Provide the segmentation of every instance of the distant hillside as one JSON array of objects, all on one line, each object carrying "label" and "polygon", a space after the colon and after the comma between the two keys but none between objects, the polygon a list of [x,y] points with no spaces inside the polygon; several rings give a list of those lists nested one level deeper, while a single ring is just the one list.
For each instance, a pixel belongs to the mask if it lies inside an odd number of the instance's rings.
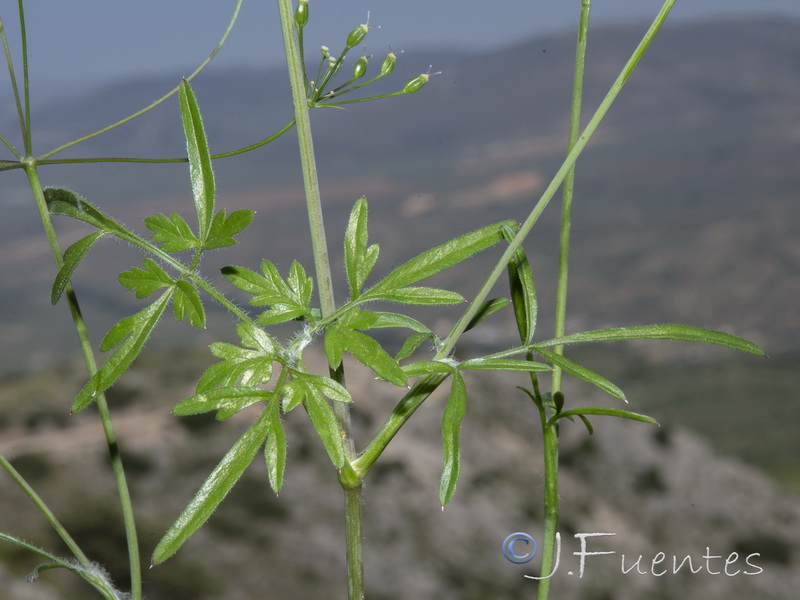
[{"label": "distant hillside", "polygon": [[[668,26],[655,41],[578,166],[570,306],[571,328],[662,321],[684,322],[729,330],[765,344],[771,353],[798,350],[800,259],[798,239],[800,172],[800,21],[744,19]],[[539,38],[482,56],[418,50],[401,54],[391,88],[429,67],[442,71],[417,95],[313,114],[334,266],[338,265],[345,214],[357,196],[369,196],[372,238],[383,247],[377,273],[430,245],[493,220],[523,217],[563,157],[574,40],[571,34]],[[265,149],[216,163],[221,204],[233,208],[249,206],[259,210],[255,228],[262,228],[208,269],[230,262],[252,264],[267,255],[285,268],[293,257],[310,263],[292,132]],[[0,306],[15,317],[0,324],[0,333],[32,348],[42,333],[25,329],[36,323],[49,333],[52,348],[74,346],[64,310],[48,308],[47,293],[54,272],[22,177],[4,173],[2,180],[7,216],[0,225],[0,282]],[[285,77],[280,71],[209,71],[195,83],[214,151],[229,150],[275,131],[290,119]],[[139,228],[147,213],[191,206],[184,166],[114,165],[43,168],[45,183],[71,186],[123,222]],[[177,75],[128,82],[35,109],[36,145],[42,149],[96,129],[154,100],[177,81]],[[69,151],[67,155],[179,155],[183,145],[175,103],[169,103],[135,122]],[[115,284],[113,274],[141,258],[109,242],[78,273],[76,280],[88,312],[98,316],[96,336],[137,303]],[[590,38],[585,108],[588,116],[624,61],[643,29],[641,25],[596,27]],[[557,207],[551,207],[537,226],[528,244],[542,295],[542,319],[551,315]],[[480,256],[444,282],[470,292],[492,257]],[[79,234],[70,223],[61,223],[67,243]],[[2,131],[17,130],[6,117]],[[19,368],[16,351],[7,368]]]}]

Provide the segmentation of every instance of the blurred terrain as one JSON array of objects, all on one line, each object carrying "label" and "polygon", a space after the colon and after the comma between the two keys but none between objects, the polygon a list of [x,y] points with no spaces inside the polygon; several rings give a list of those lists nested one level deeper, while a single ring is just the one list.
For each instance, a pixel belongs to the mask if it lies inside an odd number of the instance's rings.
[{"label": "blurred terrain", "polygon": [[[789,489],[800,489],[800,337],[800,35],[800,21],[747,19],[669,26],[659,35],[577,166],[568,331],[657,322],[677,322],[724,330],[753,340],[767,349],[769,362],[709,348],[655,342],[583,349],[572,356],[624,387],[637,412],[654,413],[663,428],[598,420],[591,439],[579,425],[565,427],[565,538],[591,527],[617,532],[620,553],[703,553],[707,545],[723,554],[764,550],[765,573],[756,577],[678,576],[658,579],[606,572],[581,580],[564,575],[558,582],[567,597],[582,590],[588,598],[684,598],[788,598],[797,586],[799,508]],[[571,34],[539,38],[490,54],[416,50],[402,54],[387,92],[432,65],[443,72],[414,96],[312,114],[334,274],[341,275],[341,238],[349,209],[362,194],[370,201],[370,239],[382,247],[376,275],[427,248],[491,221],[524,218],[564,157],[574,44]],[[512,383],[492,379],[474,384],[465,435],[467,472],[453,505],[441,515],[435,493],[441,458],[437,429],[442,407],[433,400],[403,439],[393,442],[383,467],[371,476],[367,531],[372,598],[517,598],[533,587],[498,552],[503,536],[518,530],[536,531],[541,518],[541,462],[530,409]],[[0,450],[63,506],[66,518],[92,544],[119,545],[114,510],[103,508],[113,491],[100,443],[87,444],[95,425],[65,412],[84,379],[65,306],[48,304],[54,268],[22,173],[2,173],[0,239]],[[276,499],[264,490],[263,473],[253,468],[172,573],[169,564],[152,572],[155,598],[244,598],[269,582],[277,598],[311,598],[324,588],[341,592],[337,486],[303,420],[293,418],[286,492]],[[210,327],[201,333],[165,320],[136,369],[112,391],[141,509],[146,555],[236,435],[231,425],[169,416],[169,407],[192,392],[194,379],[212,360],[206,344],[229,336],[229,318],[210,307]],[[227,289],[217,270],[226,263],[254,267],[266,257],[285,273],[294,258],[312,267],[293,131],[265,148],[216,163],[220,207],[256,209],[256,221],[238,245],[206,260],[208,277]],[[142,218],[159,211],[192,213],[191,191],[184,165],[43,166],[44,184],[70,187],[123,223],[143,233]],[[270,135],[291,119],[284,72],[209,70],[194,83],[214,153],[231,150]],[[144,107],[178,83],[180,75],[142,79],[34,105],[35,151],[41,153]],[[125,246],[104,240],[79,269],[74,279],[94,341],[141,304],[116,283],[116,274],[143,259]],[[169,102],[140,119],[58,156],[180,156],[183,144],[176,102]],[[642,25],[596,27],[590,38],[584,114],[590,115],[634,47]],[[555,201],[535,227],[527,246],[540,296],[540,340],[551,332],[559,210]],[[509,314],[497,314],[477,334],[464,337],[466,353],[512,345],[515,328]],[[499,254],[488,251],[435,281],[470,296]],[[27,500],[4,480],[0,497],[0,531],[17,532]],[[366,392],[358,423],[365,438],[393,405],[384,391]],[[32,567],[28,558],[0,547],[2,561],[20,573]],[[79,224],[58,222],[65,247],[86,232]],[[0,107],[0,128],[14,140],[13,105]],[[431,325],[443,335],[457,313],[443,308]],[[267,567],[245,553],[249,542],[272,557]],[[217,577],[236,570],[237,589],[221,587]],[[44,545],[45,529],[33,527],[22,536]],[[574,401],[604,402],[577,386]],[[186,597],[175,586],[189,579],[198,587]],[[86,478],[75,478],[71,470],[79,459]],[[298,555],[316,557],[298,568]],[[500,397],[497,408],[482,400]]]}]

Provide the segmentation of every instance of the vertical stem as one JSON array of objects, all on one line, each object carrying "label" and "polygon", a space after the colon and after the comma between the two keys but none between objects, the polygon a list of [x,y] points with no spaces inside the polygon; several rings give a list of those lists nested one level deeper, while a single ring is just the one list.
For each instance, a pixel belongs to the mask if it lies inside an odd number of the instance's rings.
[{"label": "vertical stem", "polygon": [[550,585],[555,555],[555,541],[559,515],[558,480],[558,424],[547,425],[547,408],[543,405],[540,409],[543,429],[544,461],[545,477],[544,510],[545,514],[540,578],[537,595],[537,600],[547,600],[549,596]]},{"label": "vertical stem", "polygon": [[[554,337],[562,337],[565,332],[567,289],[572,205],[574,185],[575,170],[574,166],[568,173],[564,181],[561,220],[559,266],[556,299],[555,333]],[[577,141],[580,133],[580,121],[585,63],[585,57],[588,34],[590,7],[591,0],[582,0],[574,73],[571,115],[569,137],[569,151],[573,148]],[[553,375],[552,392],[560,391],[562,382],[562,370],[556,366]],[[560,355],[563,351],[563,346],[557,346],[554,350]]]},{"label": "vertical stem", "polygon": [[[306,202],[322,318],[336,311],[317,173],[306,91],[303,63],[295,31],[291,0],[278,0],[280,18],[296,123],[306,198]],[[349,600],[362,600],[364,596],[362,514],[363,489],[361,479],[352,468],[351,463],[356,457],[348,404],[334,401],[334,409],[339,427],[343,436],[347,462],[339,477],[345,495],[345,506],[348,588]],[[344,371],[340,368],[331,372],[331,376],[339,382],[344,383]]]},{"label": "vertical stem", "polygon": [[[539,408],[543,430],[545,490],[544,495],[544,525],[541,575],[537,596],[538,600],[548,600],[555,553],[555,544],[559,515],[558,478],[558,466],[559,444],[557,423],[548,425],[549,411],[545,404]],[[561,223],[559,243],[559,271],[556,296],[555,337],[563,336],[565,329],[571,219],[575,170],[574,164],[565,177],[563,188]],[[591,0],[582,0],[574,73],[569,138],[568,147],[570,152],[577,143],[580,133],[580,123],[586,48],[587,43]],[[552,394],[560,391],[562,383],[562,369],[555,367],[552,379]],[[561,355],[563,346],[558,346],[554,350]]]},{"label": "vertical stem", "polygon": [[293,16],[290,0],[278,0],[285,51],[294,109],[306,198],[306,207],[308,216],[320,304],[323,317],[333,312],[335,307],[320,194],[307,99],[303,79],[303,70],[295,33]]},{"label": "vertical stem", "polygon": [[30,102],[29,85],[28,53],[27,48],[27,37],[23,4],[23,0],[18,0],[18,6],[20,26],[21,43],[23,66],[23,98],[25,106],[24,128],[23,133],[25,153],[28,156],[32,155]]},{"label": "vertical stem", "polygon": [[[110,456],[112,471],[117,485],[127,542],[131,582],[131,600],[142,600],[141,581],[141,566],[137,535],[131,499],[116,436],[111,419],[105,395],[101,393],[97,397],[96,402]],[[35,163],[32,159],[26,159],[25,169],[56,265],[59,269],[63,263],[62,254],[46,203]],[[70,282],[66,289],[66,296],[86,366],[90,376],[97,372],[97,367],[76,294]]]}]

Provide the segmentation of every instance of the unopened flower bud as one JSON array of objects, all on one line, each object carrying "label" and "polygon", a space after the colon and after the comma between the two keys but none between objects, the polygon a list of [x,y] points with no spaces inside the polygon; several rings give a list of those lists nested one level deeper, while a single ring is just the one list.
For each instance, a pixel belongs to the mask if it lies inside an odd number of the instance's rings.
[{"label": "unopened flower bud", "polygon": [[403,89],[403,93],[413,93],[419,91],[427,82],[430,77],[426,74],[421,74],[409,80],[405,85]]},{"label": "unopened flower bud", "polygon": [[362,24],[357,27],[350,32],[347,37],[346,42],[346,46],[348,49],[356,46],[360,44],[366,36],[368,31],[368,24]]},{"label": "unopened flower bud", "polygon": [[405,85],[403,89],[403,93],[413,93],[419,91],[426,84],[429,79],[431,75],[435,75],[441,72],[434,73],[430,73],[430,69],[428,73],[421,74],[409,80]]},{"label": "unopened flower bud", "polygon": [[299,0],[296,9],[294,17],[297,28],[303,28],[307,24],[309,19],[308,4],[308,0]]},{"label": "unopened flower bud", "polygon": [[363,56],[357,60],[354,66],[353,75],[353,79],[357,79],[363,77],[366,73],[368,62],[367,56]]},{"label": "unopened flower bud", "polygon": [[394,70],[396,62],[396,55],[394,52],[390,52],[383,61],[380,72],[381,76],[388,75]]}]

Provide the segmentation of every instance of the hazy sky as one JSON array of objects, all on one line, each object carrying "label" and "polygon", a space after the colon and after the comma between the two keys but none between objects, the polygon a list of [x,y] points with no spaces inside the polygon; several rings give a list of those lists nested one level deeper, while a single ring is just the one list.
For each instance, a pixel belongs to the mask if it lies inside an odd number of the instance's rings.
[{"label": "hazy sky", "polygon": [[[44,92],[53,80],[91,87],[136,74],[176,71],[183,75],[205,57],[222,33],[235,4],[233,0],[79,0],[27,0],[26,5],[32,84]],[[382,26],[369,34],[367,51],[382,55],[388,42],[396,50],[411,50],[421,45],[439,44],[479,49],[502,46],[524,37],[575,26],[581,0],[311,0],[311,21],[307,39],[310,47],[325,44],[335,51],[348,31],[365,20],[367,11],[371,11],[371,23]],[[275,0],[245,0],[238,23],[227,46],[218,57],[218,64],[277,64],[282,58]],[[675,21],[758,13],[800,17],[800,0],[678,0],[672,15]],[[623,19],[646,19],[656,14],[663,0],[595,0],[592,4],[593,23]],[[18,58],[17,1],[0,0],[0,14],[14,51]],[[9,87],[3,76],[0,91],[5,96]]]}]

